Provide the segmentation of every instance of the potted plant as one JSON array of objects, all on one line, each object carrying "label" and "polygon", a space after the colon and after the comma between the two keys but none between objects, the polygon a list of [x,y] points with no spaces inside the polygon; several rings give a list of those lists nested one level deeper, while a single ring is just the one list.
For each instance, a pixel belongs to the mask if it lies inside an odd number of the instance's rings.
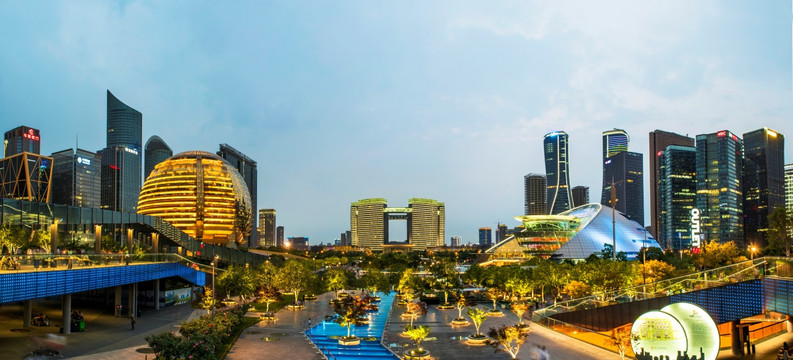
[{"label": "potted plant", "polygon": [[501,293],[498,289],[494,288],[491,288],[487,290],[486,295],[488,299],[492,301],[493,305],[492,309],[488,311],[488,315],[493,316],[503,316],[503,313],[497,309],[497,302],[501,295]]},{"label": "potted plant", "polygon": [[508,353],[513,360],[517,359],[517,355],[521,347],[524,343],[528,333],[523,331],[516,326],[503,326],[499,328],[491,328],[488,334],[490,338],[487,342],[487,344],[495,348],[496,352],[502,351]]},{"label": "potted plant", "polygon": [[414,327],[406,330],[407,335],[414,341],[416,345],[415,349],[406,350],[404,353],[406,359],[428,359],[430,354],[428,350],[422,348],[420,344],[430,333],[430,328],[425,325]]},{"label": "potted plant", "polygon": [[465,296],[461,293],[459,293],[458,298],[456,303],[456,307],[458,311],[458,317],[450,322],[454,326],[466,326],[470,324],[470,322],[462,316],[462,310],[466,307],[467,303]]},{"label": "potted plant", "polygon": [[528,324],[524,323],[523,319],[523,315],[530,309],[530,305],[525,302],[519,302],[517,303],[512,303],[511,308],[514,313],[518,316],[519,322],[516,326],[518,328],[522,331],[526,331],[526,332],[530,331]]},{"label": "potted plant", "polygon": [[338,315],[333,321],[340,325],[347,328],[347,336],[339,338],[338,342],[341,345],[356,345],[360,344],[360,339],[357,337],[351,334],[351,327],[354,325],[361,325],[362,323],[361,319],[365,314],[362,303],[353,297],[349,296],[339,301],[334,304],[334,310]]},{"label": "potted plant", "polygon": [[480,328],[483,321],[488,317],[488,313],[478,308],[469,308],[466,314],[470,317],[474,324],[476,331],[474,335],[468,337],[467,341],[469,345],[482,345],[486,344],[487,340],[486,336],[480,333]]}]

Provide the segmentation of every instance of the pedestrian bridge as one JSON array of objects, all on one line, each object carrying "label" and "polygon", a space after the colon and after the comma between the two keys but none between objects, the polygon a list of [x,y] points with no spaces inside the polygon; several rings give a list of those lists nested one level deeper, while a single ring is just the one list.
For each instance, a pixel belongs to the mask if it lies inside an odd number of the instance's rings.
[{"label": "pedestrian bridge", "polygon": [[0,304],[56,296],[133,284],[172,277],[178,277],[195,286],[204,286],[206,281],[206,273],[214,270],[212,268],[194,263],[176,254],[118,255],[106,255],[25,255],[9,257],[3,257],[4,269],[0,271]]},{"label": "pedestrian bridge", "polygon": [[0,199],[0,223],[4,225],[23,226],[30,229],[42,229],[49,230],[51,237],[50,248],[55,249],[58,245],[58,239],[73,239],[78,236],[92,238],[95,252],[100,253],[102,249],[101,240],[103,235],[111,234],[115,238],[130,245],[135,242],[145,244],[153,248],[153,252],[175,252],[181,255],[213,261],[216,257],[222,262],[230,264],[255,266],[267,260],[270,256],[204,243],[195,239],[159,217],[100,209],[8,199]]}]

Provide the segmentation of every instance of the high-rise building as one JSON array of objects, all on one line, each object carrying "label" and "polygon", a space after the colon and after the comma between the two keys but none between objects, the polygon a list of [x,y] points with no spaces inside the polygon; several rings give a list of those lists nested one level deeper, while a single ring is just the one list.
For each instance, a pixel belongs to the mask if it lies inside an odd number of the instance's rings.
[{"label": "high-rise building", "polygon": [[696,149],[692,147],[669,145],[658,158],[659,170],[658,176],[659,180],[658,189],[660,212],[658,227],[659,227],[659,235],[658,242],[665,249],[672,249],[676,251],[691,248],[691,211],[696,205]]},{"label": "high-rise building", "polygon": [[252,229],[249,241],[248,246],[254,248],[258,246],[258,236],[256,215],[258,214],[257,201],[257,163],[253,160],[244,154],[227,144],[220,144],[220,149],[216,154],[227,161],[238,170],[248,188],[251,198],[252,203],[245,205],[250,207],[253,215],[251,219]]},{"label": "high-rise building", "polygon": [[524,207],[524,211],[525,215],[540,215],[547,214],[547,207],[546,203],[547,191],[547,187],[546,178],[544,174],[531,173],[524,176],[524,192],[525,196]]},{"label": "high-rise building", "polygon": [[284,227],[282,226],[277,226],[276,231],[276,246],[280,247],[284,246]]},{"label": "high-rise building", "polygon": [[785,204],[788,210],[789,211],[793,211],[793,163],[784,165],[785,190]]},{"label": "high-rise building", "polygon": [[443,246],[445,238],[445,204],[432,199],[410,198],[408,208],[400,207],[389,208],[384,198],[361,199],[351,204],[350,212],[351,228],[349,239],[352,246],[364,247],[377,251],[383,250],[383,245],[389,243],[388,220],[407,220],[407,236],[408,244],[415,250],[422,251],[429,247]]},{"label": "high-rise building", "polygon": [[101,168],[101,207],[109,210],[129,212],[137,212],[137,205],[141,187],[142,147],[142,114],[138,111],[120,101],[108,89],[107,94],[107,147],[99,152],[102,161]]},{"label": "high-rise building", "polygon": [[488,227],[483,227],[479,228],[479,246],[485,247],[488,248],[492,246],[493,245],[492,238],[492,229]]},{"label": "high-rise building", "polygon": [[615,129],[611,130],[605,131],[602,134],[602,158],[605,163],[606,158],[610,157],[620,152],[627,151],[629,150],[629,144],[630,140],[626,131],[621,129]]},{"label": "high-rise building", "polygon": [[742,173],[743,141],[730,131],[724,130],[715,133],[696,135],[696,170],[697,188],[696,207],[699,211],[702,240],[709,242],[714,241],[721,243],[733,241],[742,249],[745,244],[743,237],[743,194]]},{"label": "high-rise building", "polygon": [[572,208],[572,195],[569,176],[568,135],[563,131],[555,131],[545,135],[543,143],[544,149],[547,186],[547,214],[557,214]]},{"label": "high-rise building", "polygon": [[450,246],[454,248],[460,247],[461,245],[462,237],[460,236],[451,236],[450,241]]},{"label": "high-rise building", "polygon": [[309,250],[309,237],[291,237],[290,235],[285,243],[285,246],[292,249],[301,250],[305,251]]},{"label": "high-rise building", "polygon": [[694,138],[660,130],[656,130],[649,133],[649,170],[650,174],[649,178],[651,221],[651,232],[654,237],[658,239],[658,225],[660,210],[660,205],[658,199],[658,185],[659,181],[658,174],[659,171],[658,158],[665,149],[671,145],[694,147],[695,143]]},{"label": "high-rise building", "polygon": [[345,233],[346,242],[342,244],[345,246],[352,246],[352,234],[351,230],[346,230]]},{"label": "high-rise building", "polygon": [[155,166],[173,156],[172,150],[159,136],[153,135],[147,141],[144,149],[144,181],[154,169]]},{"label": "high-rise building", "polygon": [[101,158],[98,154],[78,148],[77,150],[67,149],[52,154],[53,164],[52,197],[53,203],[88,208],[99,208],[101,204]]},{"label": "high-rise building", "polygon": [[496,243],[499,243],[506,239],[508,232],[508,228],[506,224],[501,224],[500,222],[497,226],[496,233]]},{"label": "high-rise building", "polygon": [[[588,204],[589,202],[589,187],[585,186],[576,186],[572,188],[573,203],[573,207],[576,207]],[[530,213],[526,215],[531,215]]]},{"label": "high-rise building", "polygon": [[614,208],[624,214],[630,219],[635,221],[642,225],[644,224],[643,187],[643,155],[635,152],[624,151],[607,158],[604,164],[604,179],[606,176],[609,180],[608,184],[604,187],[600,204],[610,206],[612,180],[616,190],[617,202]]},{"label": "high-rise building", "polygon": [[0,159],[0,198],[16,199],[46,203],[51,202],[52,158],[28,152],[24,152]]},{"label": "high-rise building", "polygon": [[276,209],[259,209],[259,225],[258,229],[259,233],[259,246],[263,246],[267,247],[276,246]]},{"label": "high-rise building", "polygon": [[764,247],[768,245],[767,232],[769,228],[768,217],[777,206],[784,206],[785,199],[784,176],[784,135],[768,128],[762,128],[743,134],[744,148],[743,176],[744,214],[744,238],[749,243]]},{"label": "high-rise building", "polygon": [[40,133],[38,129],[25,126],[20,126],[8,131],[4,135],[4,150],[3,157],[8,157],[25,152],[36,154],[40,154]]}]

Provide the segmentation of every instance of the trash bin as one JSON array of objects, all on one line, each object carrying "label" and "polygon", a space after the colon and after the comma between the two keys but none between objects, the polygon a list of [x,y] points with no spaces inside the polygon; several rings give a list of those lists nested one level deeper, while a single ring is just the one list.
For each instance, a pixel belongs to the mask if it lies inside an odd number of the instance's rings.
[{"label": "trash bin", "polygon": [[79,326],[78,330],[79,332],[83,332],[85,329],[85,322],[86,321],[82,320],[80,321],[79,322]]}]

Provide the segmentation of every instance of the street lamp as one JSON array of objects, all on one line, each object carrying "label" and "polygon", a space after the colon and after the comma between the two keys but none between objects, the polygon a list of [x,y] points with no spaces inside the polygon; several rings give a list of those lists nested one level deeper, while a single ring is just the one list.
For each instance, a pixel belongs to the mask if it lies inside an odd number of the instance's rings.
[{"label": "street lamp", "polygon": [[751,259],[752,261],[754,257],[754,253],[757,251],[757,247],[754,245],[750,245],[749,249],[750,253]]},{"label": "street lamp", "polygon": [[215,282],[215,267],[217,266],[217,262],[219,258],[216,254],[213,259],[214,259],[212,263],[211,261],[212,271],[212,295],[211,312],[213,318],[214,316],[214,312],[216,299]]}]

